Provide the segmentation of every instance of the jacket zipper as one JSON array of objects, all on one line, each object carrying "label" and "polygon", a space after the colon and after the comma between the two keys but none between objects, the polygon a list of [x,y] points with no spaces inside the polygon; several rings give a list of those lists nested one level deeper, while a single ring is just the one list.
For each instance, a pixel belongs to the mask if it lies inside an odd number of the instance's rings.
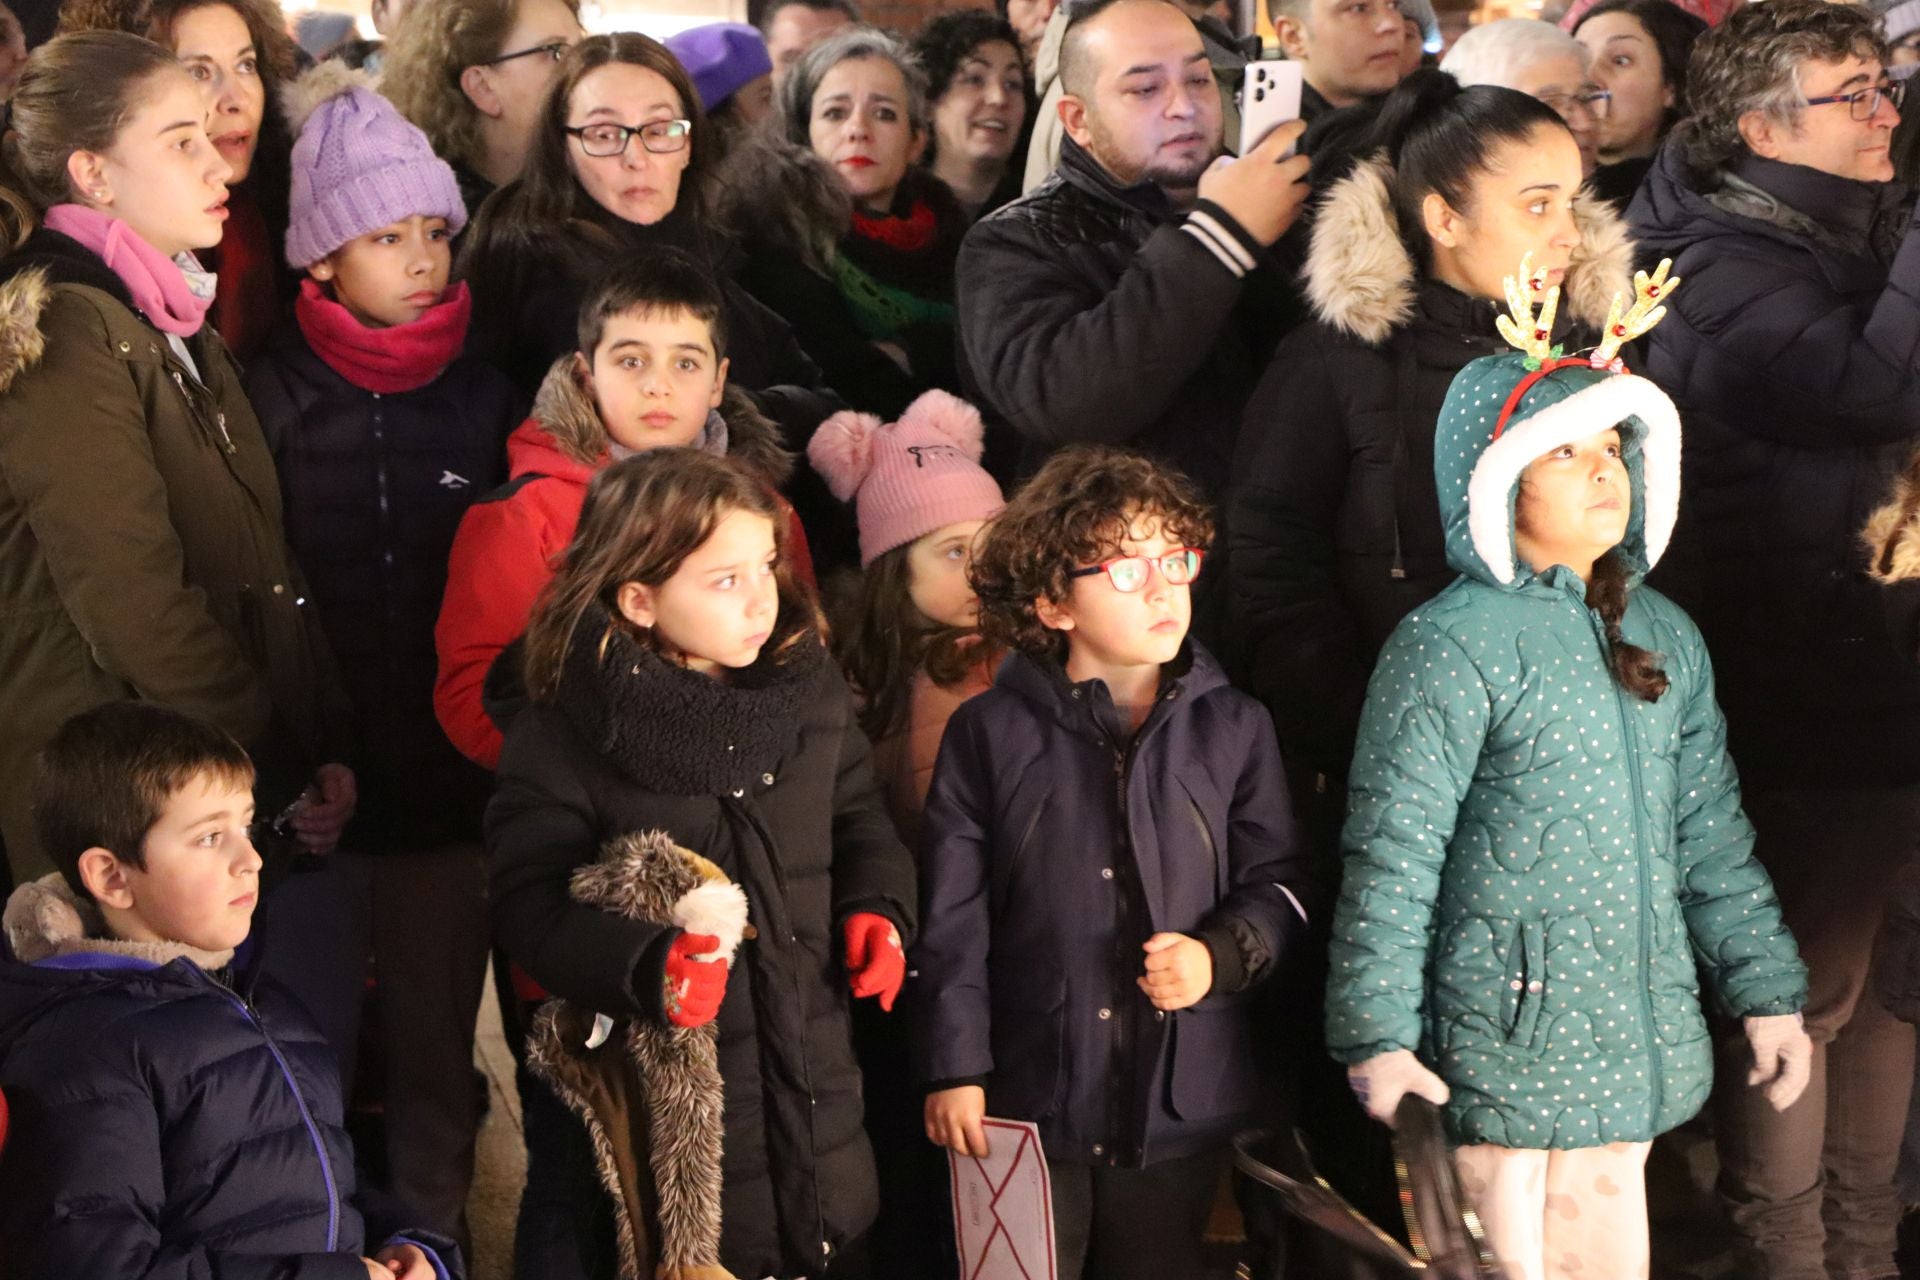
[{"label": "jacket zipper", "polygon": [[[1634,860],[1639,900],[1638,940],[1641,1006],[1648,1051],[1650,1085],[1654,1118],[1659,1114],[1664,1089],[1651,986],[1651,890],[1640,808],[1642,786],[1627,695],[1611,672],[1609,663],[1608,679],[1613,688],[1620,721],[1623,754],[1627,764],[1631,794],[1628,807],[1631,813]],[[1589,610],[1590,622],[1598,627],[1597,636],[1603,659],[1610,659],[1610,647],[1597,614]]]},{"label": "jacket zipper", "polygon": [[[1109,1076],[1110,1099],[1107,1164],[1118,1167],[1133,1135],[1138,1132],[1144,1149],[1144,1123],[1136,1123],[1134,1099],[1136,1070],[1131,1055],[1134,1002],[1127,998],[1122,964],[1123,983],[1114,1000],[1112,1042],[1113,1066]],[[1134,860],[1135,867],[1132,878],[1119,881],[1126,886],[1117,904],[1119,917],[1117,933],[1122,952],[1126,947],[1126,926],[1132,923],[1134,905],[1130,893],[1139,886],[1138,857],[1131,832],[1127,783],[1136,744],[1144,730],[1145,724],[1115,756],[1115,782],[1119,828],[1126,846],[1123,852]]]},{"label": "jacket zipper", "polygon": [[[205,422],[207,411],[199,402],[187,386],[185,377],[178,369],[168,371],[194,415]],[[228,430],[224,412],[216,409],[212,411],[213,421],[221,440],[224,452],[230,455],[237,453],[237,449]]]},{"label": "jacket zipper", "polygon": [[339,1200],[338,1188],[329,1157],[315,1121],[288,1063],[279,1047],[257,1016],[250,1002],[228,986],[210,975],[206,975],[209,982],[224,993],[261,1037],[272,1055],[294,1100],[319,1162],[326,1191],[328,1208],[326,1252],[338,1250]]}]

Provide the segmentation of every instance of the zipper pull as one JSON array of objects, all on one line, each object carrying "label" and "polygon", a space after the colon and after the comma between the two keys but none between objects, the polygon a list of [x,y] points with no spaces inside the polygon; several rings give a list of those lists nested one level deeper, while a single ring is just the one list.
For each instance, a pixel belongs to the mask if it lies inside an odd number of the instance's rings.
[{"label": "zipper pull", "polygon": [[216,412],[216,421],[226,451],[230,456],[238,452],[228,430],[225,412]]}]

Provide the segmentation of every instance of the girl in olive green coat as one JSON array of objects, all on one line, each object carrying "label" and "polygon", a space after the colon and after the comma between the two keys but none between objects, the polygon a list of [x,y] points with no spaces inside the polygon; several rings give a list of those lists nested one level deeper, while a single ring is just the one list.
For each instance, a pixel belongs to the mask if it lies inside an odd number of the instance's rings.
[{"label": "girl in olive green coat", "polygon": [[1696,977],[1696,959],[1726,1013],[1742,1019],[1755,1053],[1754,1078],[1783,1109],[1806,1084],[1810,1047],[1798,1021],[1806,977],[1743,815],[1705,649],[1691,620],[1640,580],[1665,549],[1678,508],[1679,420],[1669,399],[1614,359],[1618,339],[1649,326],[1669,284],[1642,276],[1635,311],[1595,356],[1563,360],[1547,349],[1526,289],[1501,327],[1525,352],[1476,360],[1457,376],[1443,408],[1434,452],[1450,562],[1463,576],[1397,627],[1373,676],[1354,764],[1329,990],[1329,1044],[1369,1111],[1387,1122],[1408,1091],[1443,1104],[1464,1183],[1512,1280],[1648,1274],[1642,1166],[1650,1139],[1695,1114],[1710,1091],[1713,1056]]}]

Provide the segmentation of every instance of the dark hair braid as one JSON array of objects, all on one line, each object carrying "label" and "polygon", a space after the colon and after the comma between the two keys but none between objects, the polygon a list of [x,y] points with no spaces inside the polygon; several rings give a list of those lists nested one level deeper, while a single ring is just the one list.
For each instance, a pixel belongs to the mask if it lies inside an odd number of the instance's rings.
[{"label": "dark hair braid", "polygon": [[1649,702],[1657,702],[1671,685],[1657,653],[1625,641],[1620,627],[1628,602],[1629,567],[1617,550],[1609,553],[1595,564],[1587,589],[1586,602],[1602,619],[1609,648],[1609,665],[1617,683],[1633,695]]}]

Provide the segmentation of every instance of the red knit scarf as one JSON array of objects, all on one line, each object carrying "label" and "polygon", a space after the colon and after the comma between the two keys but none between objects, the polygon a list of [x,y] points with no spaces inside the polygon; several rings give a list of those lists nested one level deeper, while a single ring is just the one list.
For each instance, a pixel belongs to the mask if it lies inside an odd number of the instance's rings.
[{"label": "red knit scarf", "polygon": [[915,200],[905,218],[889,215],[877,217],[865,213],[856,207],[853,211],[853,228],[856,235],[878,242],[900,252],[911,253],[922,251],[930,246],[938,230],[936,215],[930,203],[923,198]]},{"label": "red knit scarf", "polygon": [[304,336],[317,356],[352,385],[377,394],[397,394],[428,385],[461,354],[468,328],[472,300],[465,283],[454,284],[440,301],[412,323],[383,329],[369,328],[329,296],[311,278],[301,283],[295,316]]}]

